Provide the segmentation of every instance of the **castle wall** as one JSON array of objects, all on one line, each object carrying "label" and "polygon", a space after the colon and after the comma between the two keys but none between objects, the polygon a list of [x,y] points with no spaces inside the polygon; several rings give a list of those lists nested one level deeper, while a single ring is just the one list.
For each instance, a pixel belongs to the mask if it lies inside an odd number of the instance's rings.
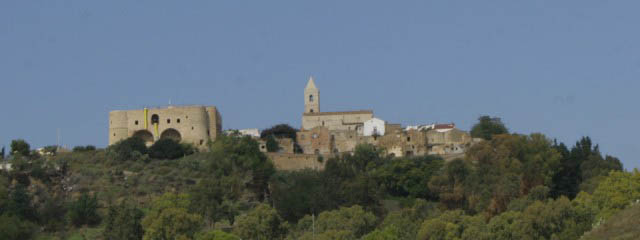
[{"label": "castle wall", "polygon": [[[174,130],[178,132],[182,143],[189,143],[201,149],[206,149],[206,144],[209,140],[213,141],[220,134],[221,126],[220,115],[215,107],[193,106],[185,106],[175,107],[171,106],[166,108],[149,108],[145,118],[145,110],[112,111],[110,114],[110,134],[109,145],[113,144],[122,139],[130,137],[140,131],[147,132],[153,136],[153,141],[157,141],[162,137],[176,137],[170,133]],[[157,129],[153,123],[154,116],[158,117]],[[116,136],[112,136],[115,132]],[[126,135],[124,134],[126,128]]]},{"label": "castle wall", "polygon": [[109,113],[109,145],[129,137],[128,132],[128,128],[127,124],[128,120],[127,115],[127,111],[113,111]]},{"label": "castle wall", "polygon": [[[278,153],[267,153],[268,158],[274,163],[276,169],[281,170],[293,171],[306,169],[323,170],[328,159],[328,156],[317,155],[313,154],[300,154]],[[320,156],[322,158],[322,162],[318,160]]]}]

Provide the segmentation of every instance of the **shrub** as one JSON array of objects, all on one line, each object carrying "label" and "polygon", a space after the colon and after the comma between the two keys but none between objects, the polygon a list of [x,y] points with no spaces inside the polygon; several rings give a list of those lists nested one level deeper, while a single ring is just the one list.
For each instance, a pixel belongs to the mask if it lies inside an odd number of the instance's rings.
[{"label": "shrub", "polygon": [[70,204],[69,208],[68,217],[71,223],[72,223],[77,227],[84,225],[97,225],[100,221],[100,217],[97,212],[98,207],[98,203],[96,195],[90,196],[86,193],[83,193],[80,198]]},{"label": "shrub", "polygon": [[23,156],[29,156],[30,152],[30,146],[25,140],[21,139],[16,139],[18,140],[13,140],[11,143],[11,153],[12,155],[17,153]]},{"label": "shrub", "polygon": [[131,137],[124,140],[122,140],[115,144],[108,147],[107,151],[111,156],[113,158],[118,161],[124,161],[135,160],[139,159],[142,155],[147,154],[148,150],[143,140],[139,138],[135,137]]},{"label": "shrub", "polygon": [[77,146],[72,149],[73,152],[84,152],[95,151],[96,149],[96,147],[92,145],[88,145],[86,146]]},{"label": "shrub", "polygon": [[171,139],[160,139],[151,146],[149,150],[149,154],[151,158],[158,159],[176,159],[184,156],[193,153],[193,149],[188,145],[183,145]]}]

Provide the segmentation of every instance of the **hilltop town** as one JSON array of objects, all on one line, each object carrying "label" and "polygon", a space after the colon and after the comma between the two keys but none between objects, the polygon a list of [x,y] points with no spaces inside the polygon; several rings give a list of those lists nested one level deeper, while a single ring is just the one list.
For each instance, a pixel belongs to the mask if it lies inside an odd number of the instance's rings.
[{"label": "hilltop town", "polygon": [[170,106],[162,108],[147,108],[135,110],[113,111],[109,113],[109,146],[129,137],[140,137],[149,146],[159,139],[169,138],[178,142],[193,144],[196,148],[207,151],[207,142],[213,142],[221,134],[229,134],[234,133],[249,136],[259,141],[260,151],[265,152],[279,169],[292,170],[307,168],[322,169],[324,163],[317,161],[319,156],[326,158],[337,155],[352,153],[359,144],[370,144],[384,151],[389,156],[394,157],[439,155],[446,159],[450,159],[461,156],[474,142],[481,141],[471,137],[469,133],[456,128],[455,123],[438,124],[438,123],[413,126],[404,126],[400,124],[388,122],[374,115],[374,110],[362,110],[335,112],[321,110],[321,95],[313,77],[310,77],[304,90],[304,111],[302,115],[302,125],[293,137],[278,136],[275,140],[278,146],[277,151],[268,151],[266,139],[260,139],[261,135],[259,129],[247,129],[222,131],[222,116],[215,106]]}]

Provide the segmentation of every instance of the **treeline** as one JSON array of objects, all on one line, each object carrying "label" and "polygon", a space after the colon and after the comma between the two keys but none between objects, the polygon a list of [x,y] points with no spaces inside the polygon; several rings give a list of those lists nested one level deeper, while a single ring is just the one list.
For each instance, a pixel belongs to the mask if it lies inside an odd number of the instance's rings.
[{"label": "treeline", "polygon": [[127,139],[106,149],[88,150],[50,156],[23,156],[16,150],[9,158],[15,168],[3,172],[0,181],[0,239],[65,239],[79,232],[92,239],[530,239],[579,239],[592,229],[599,235],[613,216],[628,208],[640,199],[640,175],[639,171],[625,172],[618,158],[603,155],[587,136],[570,147],[539,134],[524,135],[510,134],[499,119],[482,117],[472,131],[473,136],[486,139],[472,146],[463,158],[446,162],[438,156],[391,158],[372,145],[359,145],[354,153],[317,161],[326,161],[324,170],[276,171],[273,165],[259,149],[256,140],[236,135],[225,136],[210,144],[211,151],[203,153],[189,152],[189,148],[172,142],[148,148],[138,139]]}]

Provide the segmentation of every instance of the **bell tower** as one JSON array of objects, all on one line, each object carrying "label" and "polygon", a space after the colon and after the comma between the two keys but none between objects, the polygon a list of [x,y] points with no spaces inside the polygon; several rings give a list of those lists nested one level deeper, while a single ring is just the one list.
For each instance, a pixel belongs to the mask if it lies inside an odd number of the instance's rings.
[{"label": "bell tower", "polygon": [[314,79],[311,75],[304,91],[305,113],[316,113],[320,112],[320,98],[319,91],[315,85],[314,80]]}]

